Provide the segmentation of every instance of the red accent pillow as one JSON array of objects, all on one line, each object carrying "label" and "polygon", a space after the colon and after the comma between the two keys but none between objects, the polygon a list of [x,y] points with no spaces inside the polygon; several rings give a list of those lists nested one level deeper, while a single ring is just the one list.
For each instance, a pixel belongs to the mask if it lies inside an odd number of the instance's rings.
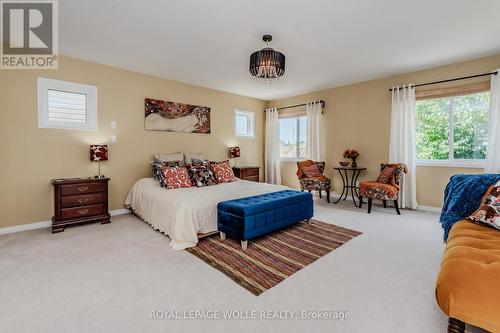
[{"label": "red accent pillow", "polygon": [[228,161],[225,161],[221,162],[211,162],[211,169],[212,169],[216,179],[217,183],[223,183],[232,182],[236,180],[234,173],[231,166]]},{"label": "red accent pillow", "polygon": [[171,167],[165,166],[161,167],[161,171],[165,179],[165,188],[168,189],[187,188],[192,186],[191,182],[187,168],[183,167]]},{"label": "red accent pillow", "polygon": [[307,178],[312,178],[322,176],[322,173],[318,165],[316,164],[315,164],[308,166],[304,166],[302,169],[303,172]]}]

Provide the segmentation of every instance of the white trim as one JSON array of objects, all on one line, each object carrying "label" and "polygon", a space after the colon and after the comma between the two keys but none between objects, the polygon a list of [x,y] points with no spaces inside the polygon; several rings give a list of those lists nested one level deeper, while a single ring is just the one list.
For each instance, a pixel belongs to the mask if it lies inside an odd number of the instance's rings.
[{"label": "white trim", "polygon": [[[97,87],[95,86],[70,82],[37,77],[37,84],[38,122],[38,128],[59,129],[81,130],[90,131],[97,131]],[[86,112],[87,120],[86,124],[75,124],[68,122],[51,122],[48,118],[48,90],[56,90],[86,95],[87,101],[87,108]]]},{"label": "white trim", "polygon": [[[44,221],[26,224],[4,227],[0,228],[0,235],[13,233],[30,230],[49,228],[52,224],[52,221]],[[130,210],[123,208],[121,209],[111,210],[110,213],[111,216],[115,216],[122,215],[130,213]]]},{"label": "white trim", "polygon": [[472,160],[458,159],[452,160],[417,160],[416,163],[417,167],[421,166],[434,167],[449,167],[470,168],[477,168],[484,169],[486,164],[485,160],[480,160],[476,159]]},{"label": "white trim", "polygon": [[283,162],[294,162],[303,161],[307,159],[306,157],[280,157],[280,160]]},{"label": "white trim", "polygon": [[124,208],[121,209],[111,210],[110,213],[111,216],[115,216],[127,214],[132,212],[128,209]]},{"label": "white trim", "polygon": [[[442,209],[443,208],[437,207],[421,205],[417,205],[419,206],[414,210],[429,212],[440,213]],[[332,192],[331,193],[331,198],[336,199],[340,198],[340,194]],[[345,200],[352,201],[352,196],[349,194]],[[405,209],[412,210],[412,209],[405,208]]]},{"label": "white trim", "polygon": [[0,235],[13,233],[30,230],[48,228],[52,225],[52,221],[43,221],[41,222],[37,222],[35,223],[18,225],[0,228]]},{"label": "white trim", "polygon": [[442,209],[443,208],[430,206],[419,205],[416,210],[422,211],[431,212],[441,213]]}]

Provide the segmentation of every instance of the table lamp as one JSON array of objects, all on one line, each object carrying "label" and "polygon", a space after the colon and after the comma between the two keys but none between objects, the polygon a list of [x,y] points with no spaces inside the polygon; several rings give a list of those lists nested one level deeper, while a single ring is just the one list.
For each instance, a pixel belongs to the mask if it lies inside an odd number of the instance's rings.
[{"label": "table lamp", "polygon": [[107,161],[108,159],[108,149],[107,145],[90,145],[90,161],[97,162],[98,162],[98,175],[95,176],[95,178],[104,178],[105,176],[101,174],[100,169],[100,165],[101,161]]},{"label": "table lamp", "polygon": [[240,149],[238,146],[234,146],[229,148],[229,157],[235,159],[235,167],[236,165],[236,158],[239,158],[241,154]]}]

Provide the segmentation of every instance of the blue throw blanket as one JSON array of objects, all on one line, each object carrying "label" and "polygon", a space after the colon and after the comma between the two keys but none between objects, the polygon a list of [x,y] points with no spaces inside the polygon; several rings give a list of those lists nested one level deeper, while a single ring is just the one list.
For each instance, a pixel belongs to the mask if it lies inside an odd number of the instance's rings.
[{"label": "blue throw blanket", "polygon": [[479,208],[483,196],[489,186],[495,184],[500,178],[500,174],[459,174],[451,177],[449,182],[446,187],[444,195],[444,205],[441,213],[440,222],[444,230],[444,241],[447,241],[449,232],[453,225],[457,222],[470,216],[473,212]]}]

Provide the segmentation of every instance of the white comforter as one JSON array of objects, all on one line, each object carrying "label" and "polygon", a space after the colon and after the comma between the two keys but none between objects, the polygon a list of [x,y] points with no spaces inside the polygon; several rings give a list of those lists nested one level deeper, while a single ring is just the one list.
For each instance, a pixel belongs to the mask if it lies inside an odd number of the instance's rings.
[{"label": "white comforter", "polygon": [[284,190],[285,186],[239,180],[233,182],[198,188],[187,188],[167,190],[161,187],[157,181],[152,178],[145,178],[137,181],[130,190],[125,201],[125,206],[131,209],[154,228],[168,235],[171,240],[170,246],[176,251],[195,246],[198,241],[197,234],[217,231],[217,204],[223,201],[256,195]]}]

